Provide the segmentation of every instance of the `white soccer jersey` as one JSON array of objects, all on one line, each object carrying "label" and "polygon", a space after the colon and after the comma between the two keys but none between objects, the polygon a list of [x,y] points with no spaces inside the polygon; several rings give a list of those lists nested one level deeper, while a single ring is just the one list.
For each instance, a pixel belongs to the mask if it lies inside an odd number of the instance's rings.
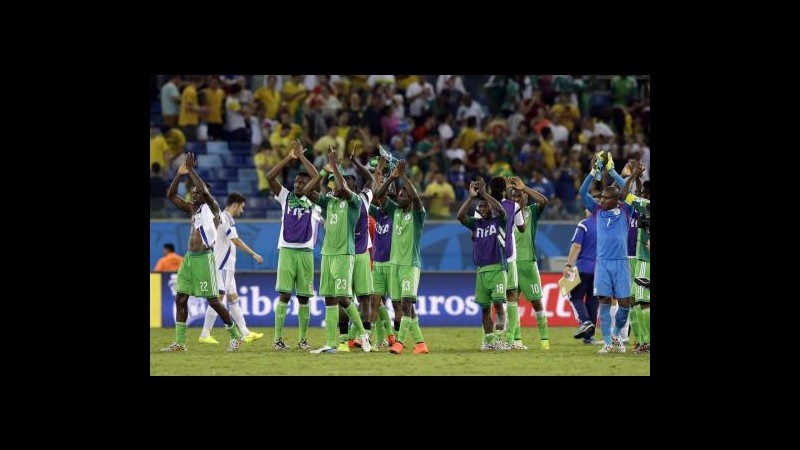
[{"label": "white soccer jersey", "polygon": [[207,204],[202,204],[199,212],[193,215],[192,219],[194,228],[198,230],[204,243],[207,248],[214,246],[217,239],[217,231],[214,225],[214,215],[210,208]]},{"label": "white soccer jersey", "polygon": [[226,211],[220,211],[220,223],[217,229],[218,237],[214,249],[215,258],[217,265],[217,270],[231,270],[235,269],[236,253],[236,248],[231,240],[238,237],[233,217]]},{"label": "white soccer jersey", "polygon": [[[324,222],[321,214],[323,209],[304,196],[300,200],[305,204],[309,204],[309,208],[287,208],[287,202],[290,191],[282,186],[281,191],[277,198],[281,206],[281,227],[278,244],[277,248],[285,247],[290,248],[306,248],[313,249],[317,241],[319,225]],[[311,231],[309,239],[304,242],[287,242],[284,238],[284,223],[287,215],[299,218],[310,212],[311,216]]]}]

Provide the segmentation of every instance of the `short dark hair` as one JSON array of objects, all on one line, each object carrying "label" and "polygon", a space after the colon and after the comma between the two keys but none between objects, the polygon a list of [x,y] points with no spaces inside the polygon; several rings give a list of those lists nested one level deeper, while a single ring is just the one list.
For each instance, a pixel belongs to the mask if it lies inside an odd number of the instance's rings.
[{"label": "short dark hair", "polygon": [[489,184],[490,186],[490,195],[499,201],[503,199],[503,195],[506,187],[506,183],[505,178],[501,177],[492,177]]},{"label": "short dark hair", "polygon": [[173,244],[171,243],[166,243],[162,246],[166,249],[172,252],[175,252],[175,248]]},{"label": "short dark hair", "polygon": [[304,169],[302,169],[297,172],[296,176],[303,176],[311,178],[311,175]]},{"label": "short dark hair", "polygon": [[230,206],[237,203],[244,203],[245,201],[245,197],[241,194],[234,192],[229,195],[226,202],[226,206]]}]

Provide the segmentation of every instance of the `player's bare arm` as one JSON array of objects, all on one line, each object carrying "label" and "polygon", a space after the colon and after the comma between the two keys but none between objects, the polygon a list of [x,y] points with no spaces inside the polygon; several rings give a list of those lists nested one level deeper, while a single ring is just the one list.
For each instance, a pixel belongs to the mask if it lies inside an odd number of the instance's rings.
[{"label": "player's bare arm", "polygon": [[635,160],[631,160],[626,167],[630,167],[631,174],[625,182],[623,186],[620,198],[624,200],[630,192],[634,180],[638,179],[642,173],[642,167],[639,162]]},{"label": "player's bare arm", "polygon": [[277,176],[281,173],[286,165],[291,161],[297,159],[294,149],[295,146],[299,145],[299,141],[295,140],[290,145],[292,150],[287,155],[284,159],[279,162],[268,172],[267,177],[270,187],[276,197],[280,194],[282,186],[277,180]]},{"label": "player's bare arm", "polygon": [[190,152],[187,156],[185,165],[188,171],[188,175],[194,184],[197,191],[202,197],[206,204],[208,205],[214,216],[214,222],[215,226],[219,226],[219,214],[220,208],[216,201],[208,190],[205,183],[194,170],[194,166],[196,165],[194,153]]},{"label": "player's bare arm", "polygon": [[[391,183],[393,183],[400,175],[400,173],[396,166],[394,171],[390,175],[378,188],[375,194],[375,198],[383,198],[387,191]],[[382,156],[377,168],[382,169],[385,164],[385,160]]]},{"label": "player's bare arm", "polygon": [[404,181],[404,188],[407,194],[412,201],[413,211],[421,211],[423,207],[421,199],[414,185],[408,177],[405,171],[405,161],[402,161],[398,166],[401,164],[403,165],[403,170],[401,171],[401,175]]},{"label": "player's bare arm", "polygon": [[176,175],[168,189],[167,194],[167,198],[179,209],[190,214],[192,213],[192,209],[190,204],[185,201],[177,195],[177,191],[182,175],[188,174],[185,164],[180,166]]},{"label": "player's bare arm", "polygon": [[497,211],[501,217],[506,217],[505,210],[499,202],[488,194],[485,188],[485,183],[483,178],[479,178],[476,182],[477,191],[479,196],[483,199],[487,201],[492,208]]},{"label": "player's bare arm", "polygon": [[525,185],[519,177],[511,177],[507,180],[517,189],[523,191],[527,198],[531,198],[539,206],[540,210],[544,208],[549,202],[549,201],[544,195],[537,191]]},{"label": "player's bare arm", "polygon": [[305,156],[305,150],[302,145],[299,139],[295,141],[296,145],[293,145],[292,150],[297,157],[301,162],[311,178],[319,173],[314,166]]},{"label": "player's bare arm", "polygon": [[345,181],[343,176],[339,170],[338,163],[338,156],[336,147],[331,144],[329,148],[328,160],[334,174],[335,178],[337,192],[337,196],[341,198],[349,201],[354,194],[349,189]]},{"label": "player's bare arm", "polygon": [[254,251],[243,241],[239,238],[234,238],[230,240],[236,247],[244,251],[254,258],[258,264],[262,264],[263,260],[262,256],[258,254]]},{"label": "player's bare arm", "polygon": [[375,178],[371,172],[363,165],[360,162],[354,155],[356,148],[357,143],[354,141],[351,152],[350,158],[353,163],[357,168],[365,181],[364,184],[364,188],[374,189],[373,188],[375,185]]}]

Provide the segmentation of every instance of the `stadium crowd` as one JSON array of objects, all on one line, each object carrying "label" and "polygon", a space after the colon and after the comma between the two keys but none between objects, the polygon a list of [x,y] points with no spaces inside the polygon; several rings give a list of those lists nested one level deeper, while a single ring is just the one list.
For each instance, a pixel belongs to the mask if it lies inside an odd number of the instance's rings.
[{"label": "stadium crowd", "polygon": [[[357,174],[348,156],[352,150],[363,165],[378,155],[379,145],[408,163],[408,176],[422,197],[430,219],[454,219],[459,204],[467,198],[469,182],[481,176],[487,184],[492,176],[519,176],[531,188],[543,193],[551,202],[542,219],[578,220],[584,216],[578,190],[596,150],[610,151],[618,168],[631,158],[643,161],[645,181],[650,177],[650,76],[536,75],[167,75],[151,77],[150,178],[151,218],[183,216],[164,200],[168,182],[183,162],[187,148],[198,153],[205,180],[213,186],[212,196],[223,197],[234,190],[254,199],[254,207],[248,209],[244,217],[261,218],[277,207],[266,174],[290,152],[290,143],[297,138],[307,150],[306,156],[319,170],[326,164],[328,144],[337,143],[343,174]],[[299,162],[285,167],[280,182],[288,187],[301,167]],[[189,181],[178,192],[188,200],[192,189]]]}]

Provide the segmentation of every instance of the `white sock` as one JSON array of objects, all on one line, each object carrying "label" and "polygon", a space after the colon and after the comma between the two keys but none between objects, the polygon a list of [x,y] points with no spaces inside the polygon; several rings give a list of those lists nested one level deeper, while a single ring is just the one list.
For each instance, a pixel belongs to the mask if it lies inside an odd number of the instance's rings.
[{"label": "white sock", "polygon": [[629,334],[628,335],[629,332],[630,320],[627,320],[625,326],[621,329],[620,330],[620,337],[623,339],[627,339]]},{"label": "white sock", "polygon": [[246,325],[244,317],[238,301],[236,302],[229,302],[229,309],[231,317],[235,323],[238,327],[243,337],[249,336],[250,332]]},{"label": "white sock", "polygon": [[215,321],[218,316],[218,314],[212,307],[208,306],[206,310],[204,323],[202,331],[200,337],[202,338],[206,338],[210,336],[211,330]]}]

